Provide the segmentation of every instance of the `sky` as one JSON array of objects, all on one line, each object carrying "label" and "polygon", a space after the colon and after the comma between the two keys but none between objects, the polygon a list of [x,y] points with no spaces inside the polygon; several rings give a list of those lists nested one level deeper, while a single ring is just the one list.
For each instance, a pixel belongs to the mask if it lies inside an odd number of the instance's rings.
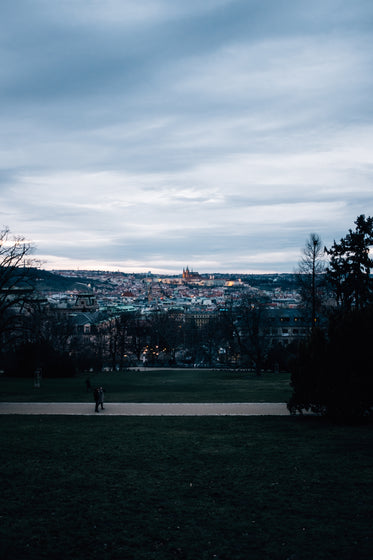
[{"label": "sky", "polygon": [[201,273],[278,273],[295,271],[310,233],[317,233],[327,247],[345,235],[359,214],[373,215],[373,6],[372,0],[99,0],[2,0],[0,8],[0,228],[8,226],[13,233],[25,236],[35,247],[35,255],[46,269],[88,269],[179,274],[185,266]]}]

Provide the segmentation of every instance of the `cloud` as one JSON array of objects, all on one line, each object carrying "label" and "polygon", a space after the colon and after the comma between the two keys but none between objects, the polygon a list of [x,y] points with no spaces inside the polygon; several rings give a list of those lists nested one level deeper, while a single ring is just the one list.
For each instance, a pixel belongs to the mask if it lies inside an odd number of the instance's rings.
[{"label": "cloud", "polygon": [[98,1],[22,2],[4,2],[3,15],[5,27],[0,54],[0,221],[34,239],[40,253],[61,262],[120,267],[132,266],[177,271],[182,263],[204,270],[293,270],[296,254],[311,230],[319,232],[326,244],[343,235],[359,213],[369,214],[372,206],[372,39],[368,22],[373,13],[373,4],[360,0],[351,5],[334,0],[309,2],[288,0],[219,0],[182,2],[177,0]]}]

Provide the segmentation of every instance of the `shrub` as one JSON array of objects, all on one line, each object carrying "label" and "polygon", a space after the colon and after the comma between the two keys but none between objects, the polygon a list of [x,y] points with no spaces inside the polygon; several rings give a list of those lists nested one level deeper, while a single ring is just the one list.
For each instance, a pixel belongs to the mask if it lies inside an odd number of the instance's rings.
[{"label": "shrub", "polygon": [[25,343],[12,352],[7,355],[6,360],[6,365],[5,369],[7,374],[17,377],[33,377],[36,369],[41,367],[43,377],[71,377],[75,375],[75,368],[70,357],[66,354],[56,350],[49,343]]},{"label": "shrub", "polygon": [[373,374],[371,362],[370,349],[373,338],[373,306],[366,309],[334,314],[330,319],[328,337],[316,329],[312,334],[309,341],[301,347],[291,369],[291,384],[293,388],[293,394],[287,406],[291,413],[310,411],[345,420],[373,416]]}]

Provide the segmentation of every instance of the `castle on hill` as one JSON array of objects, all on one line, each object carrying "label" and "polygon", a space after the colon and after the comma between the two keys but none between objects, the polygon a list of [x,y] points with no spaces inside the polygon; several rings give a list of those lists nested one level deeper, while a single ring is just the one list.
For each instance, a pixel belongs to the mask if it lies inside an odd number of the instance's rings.
[{"label": "castle on hill", "polygon": [[188,266],[184,269],[183,267],[183,272],[182,277],[185,282],[196,281],[200,280],[201,278],[200,274],[198,272],[190,271]]}]

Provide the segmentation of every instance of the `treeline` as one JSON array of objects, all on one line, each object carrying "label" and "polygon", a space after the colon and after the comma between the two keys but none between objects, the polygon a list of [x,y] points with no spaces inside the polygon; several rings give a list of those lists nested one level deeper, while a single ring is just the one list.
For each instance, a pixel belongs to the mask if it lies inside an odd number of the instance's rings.
[{"label": "treeline", "polygon": [[78,372],[107,369],[122,370],[130,366],[241,367],[251,369],[259,375],[266,369],[279,369],[288,370],[290,356],[294,356],[296,349],[295,342],[285,348],[273,335],[273,319],[264,302],[243,296],[239,304],[212,314],[202,314],[198,317],[178,311],[156,311],[146,315],[136,312],[121,313],[114,317],[95,313],[91,323],[77,321],[79,317],[37,305],[30,300],[25,313],[15,314],[12,329],[2,332],[3,345],[1,354],[0,369],[13,376],[32,376],[36,369],[42,369],[44,377],[71,376]]}]

